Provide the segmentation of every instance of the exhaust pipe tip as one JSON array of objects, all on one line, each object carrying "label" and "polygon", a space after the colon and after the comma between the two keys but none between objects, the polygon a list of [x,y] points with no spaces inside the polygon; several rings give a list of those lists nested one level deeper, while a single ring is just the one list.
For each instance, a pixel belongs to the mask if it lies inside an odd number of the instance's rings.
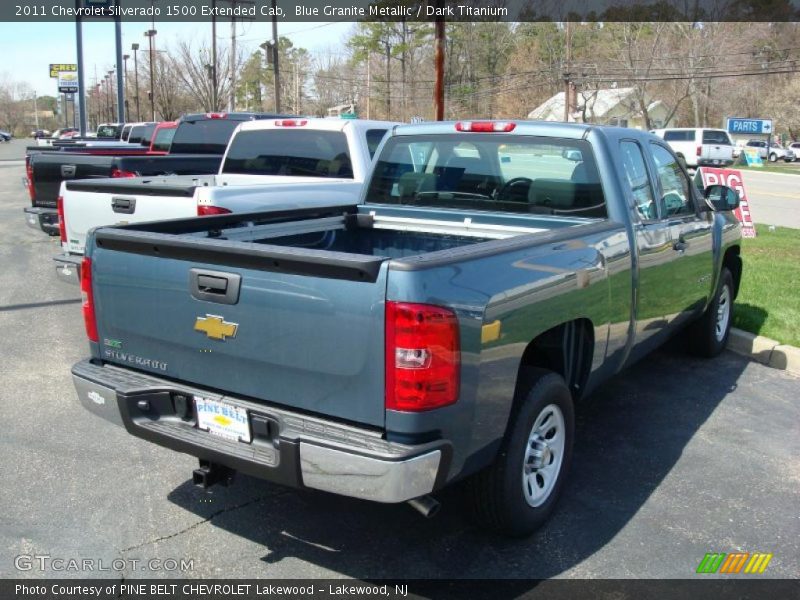
[{"label": "exhaust pipe tip", "polygon": [[433,518],[439,511],[442,504],[430,495],[427,495],[409,500],[408,504],[426,518]]}]

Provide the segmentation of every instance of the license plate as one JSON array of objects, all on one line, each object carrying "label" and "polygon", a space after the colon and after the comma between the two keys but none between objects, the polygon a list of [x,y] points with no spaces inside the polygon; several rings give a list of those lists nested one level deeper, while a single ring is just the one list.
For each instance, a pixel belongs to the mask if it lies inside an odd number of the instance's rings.
[{"label": "license plate", "polygon": [[251,436],[246,409],[233,406],[228,404],[196,396],[194,397],[197,417],[198,428],[207,431],[212,434],[234,441],[251,442]]}]

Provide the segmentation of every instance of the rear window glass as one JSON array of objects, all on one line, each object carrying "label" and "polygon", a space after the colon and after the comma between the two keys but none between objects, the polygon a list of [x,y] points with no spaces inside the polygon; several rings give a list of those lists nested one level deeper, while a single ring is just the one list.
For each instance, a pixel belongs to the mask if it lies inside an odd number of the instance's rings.
[{"label": "rear window glass", "polygon": [[491,134],[445,134],[418,136],[397,136],[388,140],[377,162],[367,195],[367,201],[371,203],[431,206],[435,207],[603,218],[607,215],[603,191],[590,145],[582,140]]},{"label": "rear window glass", "polygon": [[145,126],[142,125],[138,126],[133,126],[131,130],[129,135],[128,142],[132,144],[141,144],[143,135],[145,131]]},{"label": "rear window glass", "polygon": [[111,125],[102,125],[98,127],[96,134],[98,138],[112,138],[114,139],[118,138],[120,130],[119,126]]},{"label": "rear window glass", "polygon": [[156,125],[155,123],[153,124],[149,124],[142,127],[141,138],[141,145],[149,147],[151,143],[152,137],[155,131]]},{"label": "rear window glass", "polygon": [[703,144],[731,145],[730,139],[725,131],[717,130],[704,130],[703,133]]},{"label": "rear window glass", "polygon": [[353,178],[353,171],[345,134],[341,132],[309,130],[296,128],[242,131],[233,139],[223,167],[223,172],[245,174],[299,176],[334,178]]},{"label": "rear window glass", "polygon": [[224,154],[234,129],[242,122],[230,119],[202,119],[195,121],[183,121],[179,123],[170,148],[171,153],[194,154]]},{"label": "rear window glass", "polygon": [[695,130],[669,130],[664,132],[664,137],[662,138],[666,141],[694,141],[695,137]]},{"label": "rear window glass", "polygon": [[366,132],[366,139],[368,147],[370,158],[373,158],[377,148],[383,139],[387,131],[386,129],[371,129]]},{"label": "rear window glass", "polygon": [[171,144],[176,132],[176,128],[172,127],[173,128],[163,128],[156,130],[155,137],[152,143],[152,149],[155,151],[169,151]]}]

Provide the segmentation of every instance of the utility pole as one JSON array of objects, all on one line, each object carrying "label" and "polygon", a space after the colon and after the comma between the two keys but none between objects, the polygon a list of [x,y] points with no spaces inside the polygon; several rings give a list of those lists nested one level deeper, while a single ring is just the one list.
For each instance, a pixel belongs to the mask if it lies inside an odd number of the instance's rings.
[{"label": "utility pole", "polygon": [[371,108],[370,104],[371,90],[371,52],[368,51],[367,56],[367,82],[366,87],[367,91],[366,106],[366,118],[370,120],[370,112]]},{"label": "utility pole", "polygon": [[125,114],[126,120],[130,119],[129,103],[128,84],[128,79],[129,81],[127,66],[127,61],[131,56],[125,53],[122,57],[124,65],[124,100]]},{"label": "utility pole", "polygon": [[217,71],[218,64],[217,61],[217,46],[216,23],[216,0],[212,0],[212,53],[211,76],[211,82],[212,88],[211,93],[212,111],[218,111],[218,106]]},{"label": "utility pole", "polygon": [[138,69],[138,64],[137,55],[139,47],[140,47],[138,43],[132,43],[132,50],[134,54],[134,59],[135,93],[136,117],[137,121],[141,121],[139,97]]},{"label": "utility pole", "polygon": [[[236,19],[233,15],[231,18],[231,44],[229,61],[230,79],[229,106],[229,112],[234,112],[236,105],[236,93],[235,91],[236,85]],[[236,0],[232,0],[232,8],[236,8]]]},{"label": "utility pole", "polygon": [[[82,21],[80,17],[76,17],[76,47],[78,75],[78,93],[80,100],[80,120],[79,118],[80,127],[79,135],[83,137],[86,133],[86,109],[84,100],[85,96],[83,52],[82,27]],[[79,2],[76,0],[75,4],[78,9]]]},{"label": "utility pole", "polygon": [[109,121],[112,122],[114,121],[114,115],[116,111],[114,96],[114,69],[108,71],[109,90],[109,94],[111,105],[110,117]]},{"label": "utility pole", "polygon": [[[435,114],[435,120],[440,121],[444,120],[445,107],[444,104],[444,75],[445,45],[446,35],[444,18],[437,16],[435,20],[435,32],[434,51],[435,73],[434,98]],[[437,7],[442,9],[442,0],[437,0]]]},{"label": "utility pole", "polygon": [[122,44],[121,21],[121,17],[115,17],[115,42],[116,58],[117,90],[117,117],[116,121],[119,123],[124,123],[126,119],[126,114],[124,102],[124,87],[122,57]]},{"label": "utility pole", "polygon": [[569,123],[571,111],[572,99],[571,64],[571,24],[568,20],[565,25],[566,57],[564,75],[565,90],[564,105],[564,121]]},{"label": "utility pole", "polygon": [[155,56],[154,47],[154,37],[158,32],[154,29],[149,29],[144,35],[149,39],[150,85],[150,89],[149,94],[151,110],[151,120],[155,122],[155,108],[154,99],[155,95],[154,84],[154,54]]},{"label": "utility pole", "polygon": [[271,0],[272,11],[272,15],[273,61],[274,87],[275,95],[275,112],[280,113],[280,86],[279,63],[278,33],[277,30],[277,0]]}]

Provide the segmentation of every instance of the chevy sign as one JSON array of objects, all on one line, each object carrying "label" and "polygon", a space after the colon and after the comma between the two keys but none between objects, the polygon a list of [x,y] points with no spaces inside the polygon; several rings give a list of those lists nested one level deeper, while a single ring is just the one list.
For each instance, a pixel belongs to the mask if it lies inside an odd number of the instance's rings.
[{"label": "chevy sign", "polygon": [[735,118],[727,118],[727,132],[733,134],[758,134],[767,135],[773,133],[772,123],[772,119],[757,119]]}]

